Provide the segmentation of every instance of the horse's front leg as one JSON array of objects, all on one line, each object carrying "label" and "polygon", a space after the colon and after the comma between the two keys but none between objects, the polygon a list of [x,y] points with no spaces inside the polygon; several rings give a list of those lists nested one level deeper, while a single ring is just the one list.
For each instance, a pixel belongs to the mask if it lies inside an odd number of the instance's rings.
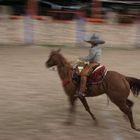
[{"label": "horse's front leg", "polygon": [[70,106],[69,110],[69,114],[67,122],[68,124],[72,124],[75,120],[75,110],[76,106],[75,105],[77,98],[73,96],[71,97],[70,95],[69,100]]},{"label": "horse's front leg", "polygon": [[79,95],[78,97],[84,106],[86,110],[90,115],[95,122],[96,120],[96,119],[92,112],[90,110],[89,106],[85,97],[81,95],[82,96]]}]

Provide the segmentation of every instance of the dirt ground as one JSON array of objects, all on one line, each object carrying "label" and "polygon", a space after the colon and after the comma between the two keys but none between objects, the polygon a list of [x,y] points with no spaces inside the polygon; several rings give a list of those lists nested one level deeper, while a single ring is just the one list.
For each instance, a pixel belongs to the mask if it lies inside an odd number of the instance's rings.
[{"label": "dirt ground", "polygon": [[[137,132],[131,129],[128,121],[124,119],[123,115],[117,107],[110,102],[107,106],[107,99],[105,95],[93,98],[87,98],[92,111],[95,115],[98,120],[99,124],[97,125],[94,123],[79,101],[78,100],[77,105],[76,122],[72,125],[65,125],[68,115],[68,110],[69,106],[66,95],[65,95],[61,85],[57,72],[46,68],[44,64],[48,57],[51,48],[44,47],[32,46],[28,47],[4,47],[0,48],[0,140],[94,140],[140,140],[140,132]],[[107,66],[108,69],[117,71],[121,73],[126,75],[135,77],[140,79],[140,50],[134,49],[114,49],[108,48],[103,50],[103,59],[102,63]],[[63,48],[62,52],[67,59],[72,61],[79,57],[87,54],[88,50],[84,48]],[[130,99],[134,101],[135,103],[133,110],[135,123],[140,129],[140,95],[137,99],[130,94]]]}]

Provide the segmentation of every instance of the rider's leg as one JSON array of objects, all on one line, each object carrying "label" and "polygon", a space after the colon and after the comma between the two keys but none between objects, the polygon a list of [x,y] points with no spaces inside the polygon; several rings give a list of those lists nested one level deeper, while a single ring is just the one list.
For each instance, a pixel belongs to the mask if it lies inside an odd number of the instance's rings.
[{"label": "rider's leg", "polygon": [[87,78],[90,68],[88,65],[82,70],[81,75],[81,80],[80,85],[79,94],[85,95],[86,89]]},{"label": "rider's leg", "polygon": [[87,76],[83,75],[82,77],[81,75],[81,80],[79,92],[80,94],[85,95],[86,87],[87,80]]},{"label": "rider's leg", "polygon": [[80,95],[85,95],[86,90],[87,86],[86,88],[87,82],[87,78],[90,74],[92,72],[92,68],[97,64],[95,63],[91,63],[88,65],[82,70],[81,75],[81,80],[79,92]]}]

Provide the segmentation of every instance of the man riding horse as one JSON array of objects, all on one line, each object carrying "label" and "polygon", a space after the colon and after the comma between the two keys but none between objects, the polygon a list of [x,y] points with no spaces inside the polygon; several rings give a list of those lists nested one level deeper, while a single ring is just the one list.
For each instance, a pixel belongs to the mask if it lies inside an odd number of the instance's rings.
[{"label": "man riding horse", "polygon": [[[86,97],[93,97],[98,96],[104,94],[106,94],[115,105],[127,116],[130,122],[132,128],[138,131],[140,131],[140,129],[136,127],[133,117],[132,108],[134,103],[129,99],[128,98],[131,92],[134,96],[138,96],[140,93],[140,79],[123,75],[118,72],[108,70],[105,75],[102,70],[103,66],[96,67],[94,71],[93,70],[92,64],[97,63],[94,65],[98,65],[99,62],[100,64],[101,49],[97,47],[99,44],[104,44],[104,41],[101,40],[97,37],[92,37],[88,42],[92,45],[90,50],[90,54],[87,60],[91,62],[90,64],[85,66],[85,69],[82,70],[82,76],[81,85],[79,85],[80,81],[79,78],[81,73],[78,73],[76,80],[73,81],[73,75],[76,75],[77,73],[72,73],[74,72],[73,68],[69,62],[60,54],[60,50],[54,51],[51,52],[49,57],[45,64],[46,64],[47,68],[50,68],[54,66],[57,66],[57,70],[63,86],[65,92],[68,96],[70,103],[70,118],[72,117],[71,115],[74,114],[75,110],[75,102],[77,98],[74,97],[77,92],[80,93],[77,97],[78,97],[84,106],[87,112],[89,113],[93,120],[97,120],[96,119],[94,115],[91,111],[89,107],[85,97],[83,96],[85,92],[86,88],[86,80],[87,82],[87,92]],[[100,75],[105,78],[103,80],[99,80]],[[90,76],[92,80],[96,81],[90,82],[89,83]],[[88,76],[88,79],[87,76],[89,72],[93,72]],[[70,124],[72,122],[71,118],[70,120]],[[92,52],[96,54],[94,56]],[[101,74],[98,73],[101,72]],[[92,79],[93,76],[94,79]],[[82,96],[79,95],[82,94]]]},{"label": "man riding horse", "polygon": [[102,40],[99,37],[94,34],[93,34],[91,38],[88,40],[86,40],[86,42],[91,44],[91,49],[90,47],[89,53],[86,57],[80,58],[78,58],[82,61],[88,61],[89,63],[89,64],[85,66],[83,70],[82,70],[80,75],[81,75],[80,85],[79,92],[78,91],[77,96],[85,96],[86,90],[87,81],[87,77],[91,74],[92,71],[94,66],[99,65],[101,60],[101,56],[102,52],[101,47],[99,47],[100,44],[104,44],[106,42]]}]

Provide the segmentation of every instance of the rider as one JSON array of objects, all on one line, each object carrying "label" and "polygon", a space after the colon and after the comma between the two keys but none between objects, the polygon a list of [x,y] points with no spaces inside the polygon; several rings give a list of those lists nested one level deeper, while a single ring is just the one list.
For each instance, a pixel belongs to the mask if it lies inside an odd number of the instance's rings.
[{"label": "rider", "polygon": [[91,40],[86,40],[86,42],[91,44],[91,49],[90,47],[89,53],[86,57],[80,58],[78,58],[82,61],[88,61],[89,63],[89,65],[85,65],[87,66],[81,71],[81,78],[80,87],[78,95],[86,96],[85,95],[86,87],[87,77],[90,73],[92,69],[95,65],[100,64],[101,56],[102,52],[101,47],[100,47],[97,45],[103,44],[106,42],[102,40],[99,37],[94,34],[93,34],[91,38],[89,39]]}]

